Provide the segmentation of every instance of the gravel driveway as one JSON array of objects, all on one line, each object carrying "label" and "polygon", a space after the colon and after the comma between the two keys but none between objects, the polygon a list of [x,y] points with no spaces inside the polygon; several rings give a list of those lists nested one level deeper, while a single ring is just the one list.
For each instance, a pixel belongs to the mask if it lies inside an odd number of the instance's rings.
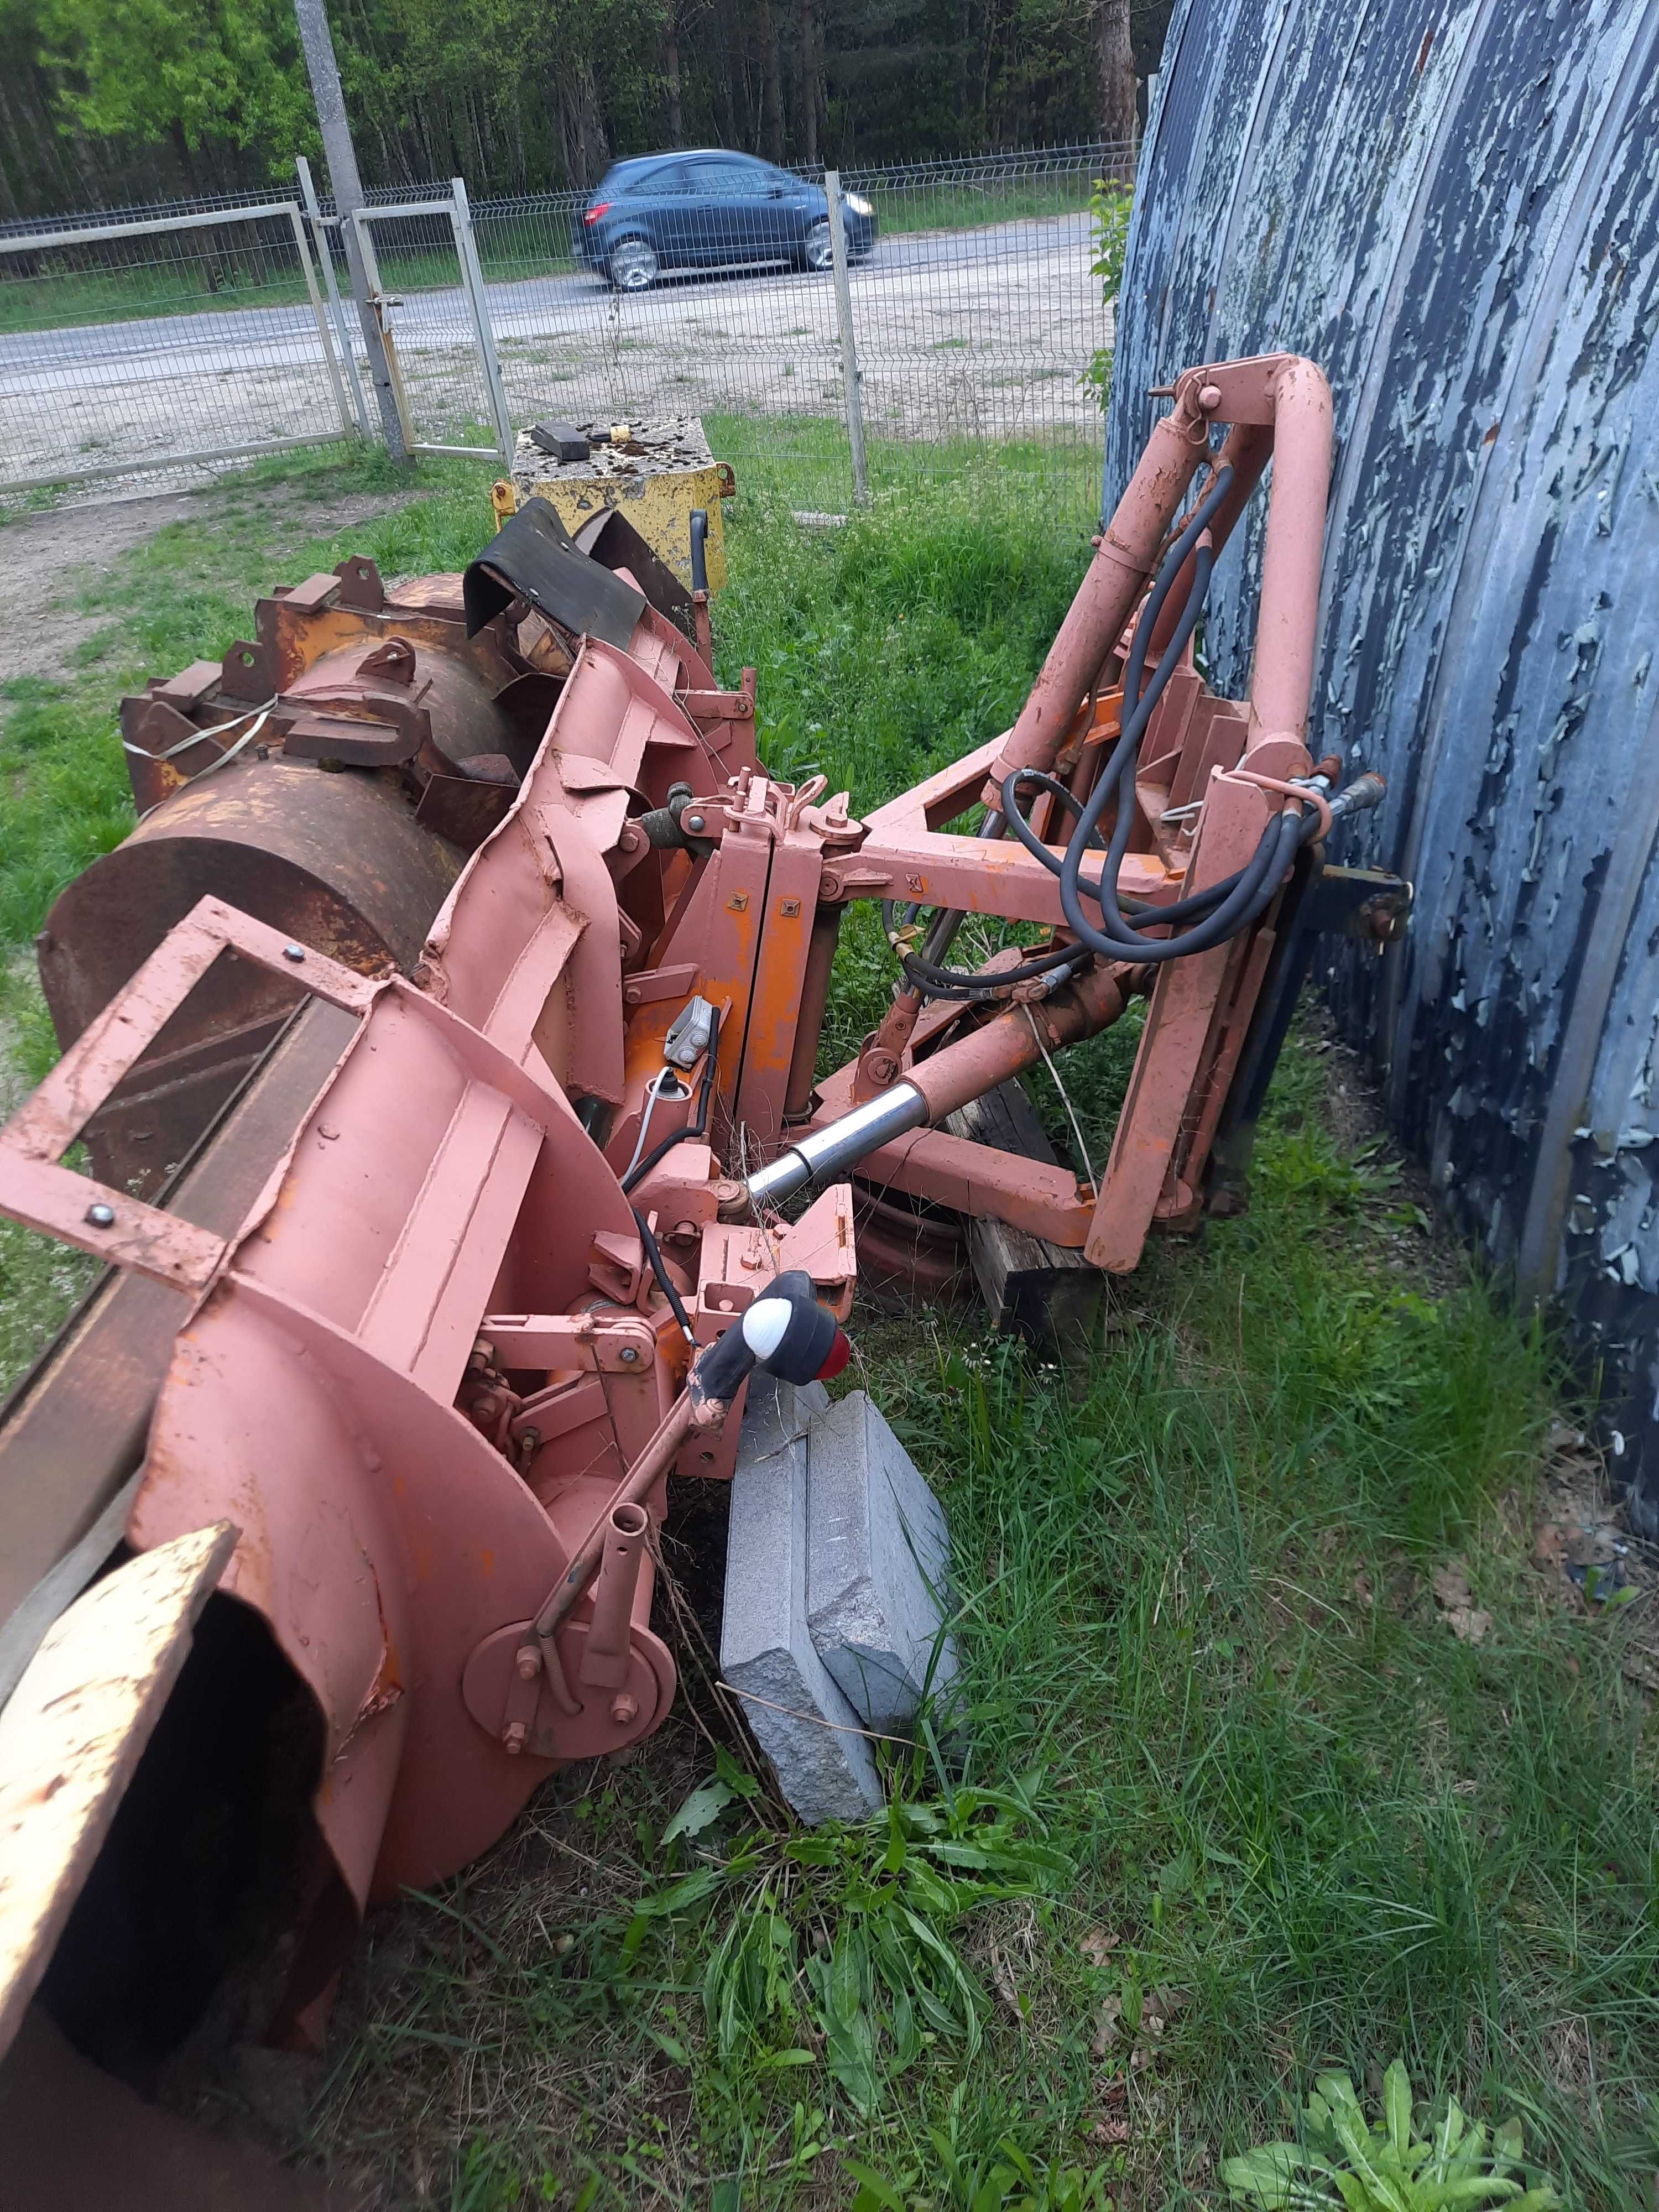
[{"label": "gravel driveway", "polygon": [[[850,279],[866,423],[872,433],[913,438],[1099,434],[1099,411],[1077,380],[1095,348],[1109,342],[1109,315],[1090,270],[1089,221],[1082,213],[959,231],[908,234],[885,240]],[[504,380],[514,417],[701,412],[839,417],[844,405],[833,285],[828,276],[781,272],[669,279],[647,295],[619,296],[588,275],[548,275],[486,288]],[[0,337],[0,487],[62,471],[70,476],[124,460],[150,464],[220,447],[312,436],[339,418],[310,310],[285,307],[204,313]],[[419,437],[434,442],[477,442],[489,415],[465,296],[459,289],[411,294],[393,311],[398,353]]]}]

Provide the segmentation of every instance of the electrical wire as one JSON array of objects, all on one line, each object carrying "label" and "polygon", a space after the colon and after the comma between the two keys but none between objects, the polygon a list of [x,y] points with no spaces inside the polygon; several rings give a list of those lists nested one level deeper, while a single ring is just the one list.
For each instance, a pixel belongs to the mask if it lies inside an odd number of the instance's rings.
[{"label": "electrical wire", "polygon": [[702,1139],[708,1133],[720,1026],[720,1012],[713,1009],[703,1076],[700,1085],[697,1108],[694,1119],[670,1134],[641,1160],[636,1145],[635,1158],[620,1180],[624,1194],[630,1192],[676,1145],[689,1139]]},{"label": "electrical wire", "polygon": [[678,1082],[677,1070],[665,1064],[648,1085],[640,1128],[633,1154],[621,1179],[624,1191],[628,1190],[629,1178],[637,1166],[645,1145],[652,1118],[659,1098],[670,1079]]}]

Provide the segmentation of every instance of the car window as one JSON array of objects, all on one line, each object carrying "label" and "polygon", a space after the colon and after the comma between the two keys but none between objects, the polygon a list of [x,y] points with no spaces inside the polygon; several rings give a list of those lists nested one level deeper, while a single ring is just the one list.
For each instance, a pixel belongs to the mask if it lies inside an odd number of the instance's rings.
[{"label": "car window", "polygon": [[766,170],[735,161],[702,161],[691,165],[694,190],[704,197],[736,198],[765,197],[769,192],[771,180]]},{"label": "car window", "polygon": [[684,165],[671,164],[651,171],[632,181],[626,189],[629,194],[653,196],[682,192],[690,189]]}]

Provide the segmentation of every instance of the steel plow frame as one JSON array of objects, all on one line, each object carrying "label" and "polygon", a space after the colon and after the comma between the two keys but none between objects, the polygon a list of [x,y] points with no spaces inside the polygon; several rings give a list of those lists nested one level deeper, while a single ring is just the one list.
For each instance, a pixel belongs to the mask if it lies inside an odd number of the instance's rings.
[{"label": "steel plow frame", "polygon": [[[1152,1229],[1195,1222],[1240,1064],[1257,1096],[1281,1028],[1310,846],[1236,936],[1164,964],[1091,957],[1068,935],[1054,872],[1023,843],[995,837],[1006,775],[1038,769],[1082,806],[1121,731],[1129,637],[1202,471],[1233,471],[1208,541],[1218,552],[1273,459],[1255,659],[1245,702],[1212,695],[1187,649],[1156,703],[1137,758],[1121,891],[1159,909],[1242,869],[1278,818],[1328,827],[1334,763],[1316,771],[1305,742],[1330,442],[1330,394],[1311,363],[1280,355],[1182,374],[1013,729],[860,819],[844,794],[769,776],[755,751],[753,672],[732,692],[622,565],[604,590],[611,639],[562,626],[544,520],[513,523],[483,560],[495,612],[473,623],[454,578],[387,595],[362,562],[263,605],[257,641],[135,704],[134,785],[158,794],[154,838],[192,803],[193,773],[314,809],[323,769],[374,791],[450,888],[402,974],[372,931],[325,944],[210,895],[179,920],[0,1134],[0,1211],[189,1298],[156,1393],[127,1541],[145,1553],[224,1525],[237,1531],[220,1589],[262,1620],[320,1728],[312,1808],[321,1852],[277,2027],[314,2036],[345,1929],[368,1902],[451,1874],[489,1845],[555,1765],[629,1746],[659,1725],[676,1692],[674,1658],[650,1618],[669,1474],[721,1479],[732,1472],[744,1389],[711,1395],[694,1379],[768,1285],[796,1269],[844,1320],[857,1272],[850,1175],[1028,1231],[1114,1273],[1133,1268]],[[62,1158],[149,1063],[199,988],[247,993],[278,976],[355,1024],[237,1226],[208,1231],[146,1194],[70,1171]],[[818,1081],[817,1054],[841,914],[858,898],[1046,926],[1059,963],[1035,981],[999,982],[999,955],[954,1001],[906,982],[856,1060]],[[1109,1025],[1138,997],[1147,1010],[1127,1097],[1100,1185],[937,1127],[950,1112]],[[258,696],[271,758],[225,760],[217,735]],[[769,1196],[775,1178],[828,1187],[793,1221]],[[541,727],[532,754],[510,757],[527,699]],[[1058,820],[1047,797],[1032,823],[1048,841]],[[1172,636],[1179,583],[1152,645]]]}]

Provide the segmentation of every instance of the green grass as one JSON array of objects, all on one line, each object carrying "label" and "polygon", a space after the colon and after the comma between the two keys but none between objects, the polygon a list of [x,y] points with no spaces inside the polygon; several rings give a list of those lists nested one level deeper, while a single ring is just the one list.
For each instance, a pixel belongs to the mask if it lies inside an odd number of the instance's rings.
[{"label": "green grass", "polygon": [[[163,258],[140,265],[80,268],[64,265],[66,255],[41,255],[40,274],[21,276],[0,256],[0,334],[306,303],[309,296],[304,276],[290,250],[275,263],[264,247],[253,251],[234,241],[210,264],[195,249],[178,261]],[[455,253],[447,248],[377,252],[383,287],[391,295],[458,289],[461,281]],[[490,239],[491,224],[480,237],[480,260],[487,282],[513,282],[529,276],[571,274],[577,265],[566,244],[527,250],[522,243]],[[350,298],[345,272],[340,268],[336,276],[343,298]],[[318,289],[326,303],[325,279],[317,266]]]},{"label": "green grass", "polygon": [[882,236],[971,228],[1018,220],[1037,220],[1087,211],[1091,178],[1079,172],[1009,182],[994,181],[981,186],[965,182],[890,189],[876,185],[872,192]]},{"label": "green grass", "polygon": [[[941,500],[946,513],[970,517],[973,530],[991,529],[1020,544],[1029,544],[1034,515],[1046,536],[1068,549],[1095,526],[1101,498],[1102,448],[1099,441],[1069,434],[996,441],[961,435],[927,440],[897,438],[872,431],[866,440],[871,501],[877,520],[893,514],[906,532],[918,507]],[[702,418],[713,453],[731,464],[752,507],[769,514],[781,509],[850,516],[855,506],[854,489],[846,429],[840,421],[803,414],[753,417],[705,414]]]},{"label": "green grass", "polygon": [[[1365,2088],[1398,2052],[1417,2081],[1497,2119],[1515,2110],[1571,2203],[1604,2212],[1644,2205],[1659,2157],[1659,1747],[1653,1719],[1620,1671],[1636,1610],[1570,1613],[1530,1555],[1532,1488],[1547,1463],[1549,1351],[1430,1234],[1385,1147],[1338,1134],[1330,1055],[1305,1031],[1287,1052],[1263,1127],[1250,1215],[1154,1251],[1124,1285],[1087,1388],[951,1312],[859,1320],[860,1372],[944,1499],[954,1545],[964,1708],[921,1755],[897,1754],[893,1818],[802,1842],[758,1795],[687,1615],[674,1614],[686,1689],[675,1717],[635,1761],[558,1776],[502,1848],[435,1897],[381,1917],[360,1953],[301,2151],[383,2178],[388,2204],[750,2207],[956,2212],[1213,2204],[1224,2156],[1285,2132],[1314,2074],[1338,2064]],[[727,520],[733,581],[715,608],[723,673],[758,666],[763,752],[781,774],[817,766],[867,805],[1009,721],[1086,558],[1087,518],[1012,512],[969,469],[917,497],[896,486],[842,530],[804,532],[788,520],[793,479],[756,465]],[[108,701],[124,684],[222,647],[245,626],[251,591],[363,546],[389,571],[460,565],[484,534],[483,472],[463,465],[414,505],[327,543],[305,542],[302,513],[273,567],[268,520],[214,503],[116,563],[94,663],[72,684],[13,700],[0,733],[9,835],[0,867],[4,945],[21,949],[52,886],[123,825]],[[890,980],[879,931],[860,909],[846,932],[830,1028],[843,1050],[870,1024]],[[1090,1148],[1103,1151],[1133,1038],[1126,1030],[1062,1061]],[[1435,1603],[1432,1572],[1456,1557],[1494,1625],[1478,1647],[1457,1640]],[[686,1584],[717,1573],[720,1532],[699,1492],[666,1554]],[[711,1780],[690,1829],[663,1840],[678,1807]]]}]

